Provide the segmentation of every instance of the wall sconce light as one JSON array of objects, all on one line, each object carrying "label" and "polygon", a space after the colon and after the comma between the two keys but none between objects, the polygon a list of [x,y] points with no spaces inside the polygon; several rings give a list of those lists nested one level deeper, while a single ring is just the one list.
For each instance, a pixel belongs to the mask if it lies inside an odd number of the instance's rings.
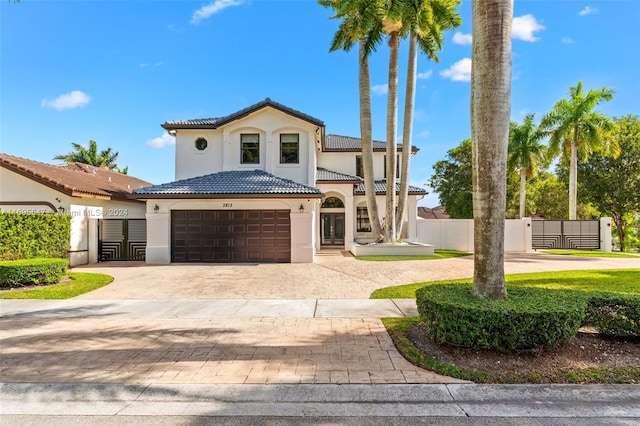
[{"label": "wall sconce light", "polygon": [[299,212],[302,213],[304,213],[304,206],[302,203],[299,208]]},{"label": "wall sconce light", "polygon": [[158,213],[160,208],[159,207],[156,203],[154,207],[154,212],[157,213]]},{"label": "wall sconce light", "polygon": [[531,223],[527,223],[527,227],[531,227]]},{"label": "wall sconce light", "polygon": [[607,227],[611,227],[611,223],[609,221],[607,224]]},{"label": "wall sconce light", "polygon": [[65,208],[61,206],[59,206],[57,210],[58,213],[60,214],[64,214],[65,210]]}]

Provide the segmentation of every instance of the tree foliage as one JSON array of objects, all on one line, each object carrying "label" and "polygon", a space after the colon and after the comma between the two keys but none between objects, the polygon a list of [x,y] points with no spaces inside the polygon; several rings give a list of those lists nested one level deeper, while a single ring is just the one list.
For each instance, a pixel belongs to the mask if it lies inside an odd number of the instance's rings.
[{"label": "tree foliage", "polygon": [[125,174],[128,172],[128,166],[120,170],[116,162],[119,153],[109,148],[98,152],[97,142],[90,139],[88,149],[80,144],[73,142],[72,143],[73,150],[66,154],[57,155],[52,159],[56,160],[60,160],[68,163],[75,162],[86,164],[99,167],[104,167],[110,170]]},{"label": "tree foliage", "polygon": [[625,217],[629,214],[640,213],[640,119],[636,116],[629,115],[614,120],[614,130],[610,136],[620,148],[620,156],[615,158],[598,153],[592,154],[587,162],[578,162],[578,169],[582,179],[580,187],[580,195],[582,199],[591,203],[602,212],[612,216],[618,231],[620,250],[625,251],[626,222]]},{"label": "tree foliage", "polygon": [[468,219],[473,217],[471,166],[471,139],[465,139],[461,144],[447,152],[446,159],[437,161],[434,165],[434,173],[429,181],[429,186],[435,190],[439,195],[440,202],[445,208],[451,218],[460,219]]}]

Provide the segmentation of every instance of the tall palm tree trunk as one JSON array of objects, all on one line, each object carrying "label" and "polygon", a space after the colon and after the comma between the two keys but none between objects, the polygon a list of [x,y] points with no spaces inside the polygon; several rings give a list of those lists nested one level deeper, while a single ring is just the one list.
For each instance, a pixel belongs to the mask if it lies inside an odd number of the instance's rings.
[{"label": "tall palm tree trunk", "polygon": [[397,109],[398,65],[399,33],[395,31],[390,34],[389,42],[390,50],[388,82],[387,117],[386,166],[386,207],[385,230],[385,242],[390,243],[395,242],[396,232],[396,166],[397,144]]},{"label": "tall palm tree trunk", "polygon": [[506,163],[510,116],[511,88],[511,30],[513,15],[513,0],[472,0],[473,50],[472,59],[471,92],[472,166],[474,229],[474,292],[481,297],[500,299],[506,297],[504,270],[504,240],[506,197]]},{"label": "tall palm tree trunk", "polygon": [[523,167],[520,170],[520,185],[519,214],[519,218],[525,218],[526,189],[527,175],[527,169]]},{"label": "tall palm tree trunk", "polygon": [[401,237],[408,195],[408,189],[410,169],[410,161],[412,144],[413,118],[415,99],[417,72],[416,74],[417,62],[417,58],[416,37],[411,34],[409,42],[409,54],[407,70],[406,90],[403,120],[403,134],[399,196],[396,223],[396,231],[398,240]]},{"label": "tall palm tree trunk", "polygon": [[377,242],[381,241],[384,237],[380,222],[376,197],[374,169],[373,164],[372,122],[371,114],[370,75],[368,62],[368,58],[365,53],[364,46],[364,40],[360,38],[359,45],[359,91],[360,117],[362,148],[362,156],[365,191],[366,202],[373,240]]},{"label": "tall palm tree trunk", "polygon": [[571,143],[570,150],[570,162],[569,185],[569,220],[576,220],[577,214],[577,172],[578,174],[577,165],[577,144],[575,141]]}]

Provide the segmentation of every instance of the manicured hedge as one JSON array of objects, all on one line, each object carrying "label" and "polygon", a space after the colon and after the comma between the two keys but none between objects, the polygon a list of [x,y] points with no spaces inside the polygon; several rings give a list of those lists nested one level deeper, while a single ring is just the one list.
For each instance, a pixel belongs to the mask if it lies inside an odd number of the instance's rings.
[{"label": "manicured hedge", "polygon": [[35,259],[26,259],[7,261],[0,261],[0,287],[18,287],[30,285],[47,284],[53,284],[59,282],[66,273],[68,266],[68,260],[64,259],[37,258]]},{"label": "manicured hedge", "polygon": [[7,260],[37,258],[67,258],[69,249],[71,216],[54,214],[28,214],[0,212],[0,260]]},{"label": "manicured hedge", "polygon": [[630,294],[604,293],[592,293],[590,295],[583,324],[589,326],[593,326],[602,334],[614,337],[640,337],[640,295]]},{"label": "manicured hedge", "polygon": [[575,336],[583,320],[587,302],[585,293],[522,287],[510,288],[508,299],[499,301],[481,299],[473,295],[471,285],[461,284],[436,284],[419,289],[416,293],[418,310],[422,320],[426,325],[428,337],[435,341],[477,349],[493,349],[502,352],[532,351],[542,347],[553,347]]}]

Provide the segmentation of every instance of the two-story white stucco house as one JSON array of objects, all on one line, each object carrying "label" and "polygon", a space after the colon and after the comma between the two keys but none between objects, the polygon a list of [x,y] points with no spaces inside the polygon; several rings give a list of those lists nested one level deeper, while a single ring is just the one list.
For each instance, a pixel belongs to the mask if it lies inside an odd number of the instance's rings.
[{"label": "two-story white stucco house", "polygon": [[[195,262],[313,262],[314,254],[323,247],[342,247],[350,250],[354,242],[366,242],[371,236],[365,200],[361,158],[361,141],[357,138],[325,134],[325,124],[318,119],[268,99],[224,117],[165,122],[162,127],[176,137],[176,181],[135,190],[131,196],[147,202],[147,238],[146,261],[150,263]],[[385,179],[385,143],[374,141],[374,157],[376,185],[380,211],[384,211]],[[417,199],[427,194],[422,188],[410,187],[404,237],[409,241],[416,241]]]}]

